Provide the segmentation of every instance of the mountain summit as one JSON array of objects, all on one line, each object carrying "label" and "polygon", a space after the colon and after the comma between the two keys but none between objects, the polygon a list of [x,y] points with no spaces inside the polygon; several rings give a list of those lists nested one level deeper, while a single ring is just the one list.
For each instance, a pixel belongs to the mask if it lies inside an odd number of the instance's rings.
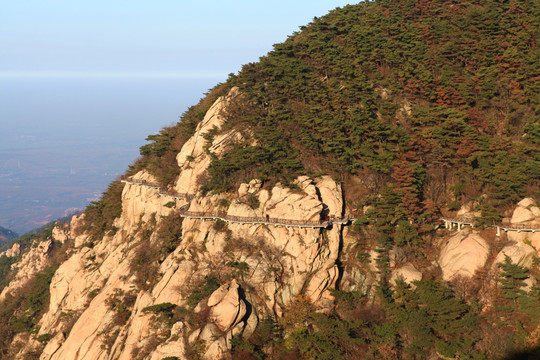
[{"label": "mountain summit", "polygon": [[539,55],[540,7],[538,1],[402,1],[365,2],[337,9],[302,28],[256,63],[248,64],[183,114],[179,123],[148,137],[138,160],[102,196],[68,224],[54,224],[36,236],[21,237],[0,259],[0,354],[7,359],[356,359],[427,359],[450,358],[491,359],[538,355],[540,344],[539,290],[540,208],[538,202],[540,187]]}]

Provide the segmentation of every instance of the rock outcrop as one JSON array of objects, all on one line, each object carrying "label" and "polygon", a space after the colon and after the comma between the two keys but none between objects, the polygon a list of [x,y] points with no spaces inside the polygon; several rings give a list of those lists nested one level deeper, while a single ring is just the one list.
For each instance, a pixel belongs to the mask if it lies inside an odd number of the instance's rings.
[{"label": "rock outcrop", "polygon": [[14,257],[19,256],[21,252],[20,249],[20,244],[16,243],[12,245],[11,248],[2,253],[0,253],[0,256],[4,255],[8,257]]},{"label": "rock outcrop", "polygon": [[[521,225],[527,227],[540,229],[540,209],[532,198],[525,198],[518,203],[513,213],[510,221],[512,225]],[[516,242],[527,243],[534,247],[538,252],[540,249],[540,231],[536,232],[525,232],[509,231],[507,234],[509,240]]]},{"label": "rock outcrop", "polygon": [[[48,260],[48,255],[54,244],[52,240],[46,240],[39,243],[29,251],[23,255],[20,261],[12,265],[12,269],[17,271],[15,277],[10,281],[9,285],[4,288],[0,294],[0,302],[4,300],[7,294],[11,293],[19,289],[27,283],[27,281],[40,271],[44,270],[47,265],[49,265]],[[16,243],[11,249],[11,255],[15,255],[15,253],[20,251]]]},{"label": "rock outcrop", "polygon": [[474,202],[469,202],[465,204],[457,211],[456,216],[459,218],[466,218],[473,219],[482,215],[480,211],[476,210],[478,203]]},{"label": "rock outcrop", "polygon": [[494,266],[505,261],[505,257],[508,256],[513,263],[522,266],[526,267],[530,267],[532,263],[534,256],[536,252],[534,248],[524,243],[520,242],[516,242],[506,246],[498,253],[494,261]]},{"label": "rock outcrop", "polygon": [[[491,270],[491,278],[494,279],[498,278],[501,270],[500,265],[505,263],[506,257],[508,257],[512,263],[523,267],[530,268],[533,263],[533,259],[537,253],[535,249],[529,245],[521,242],[513,242],[502,249],[497,255],[493,263]],[[535,285],[535,281],[534,277],[531,277],[524,279],[527,292]]]},{"label": "rock outcrop", "polygon": [[242,321],[247,314],[248,308],[246,303],[242,296],[243,291],[234,278],[230,284],[226,284],[217,289],[209,298],[207,304],[210,308],[210,320],[223,332],[227,331]]},{"label": "rock outcrop", "polygon": [[[144,230],[154,229],[181,207],[188,204],[188,200],[176,200],[174,206],[164,206],[172,200],[153,187],[126,183],[122,192],[122,213],[114,222],[116,233],[94,242],[83,229],[84,215],[73,217],[69,228],[57,227],[52,233],[55,240],[63,242],[73,238],[74,253],[60,265],[51,282],[49,308],[41,320],[39,335],[52,337],[43,350],[42,359],[75,360],[105,358],[128,359],[145,354],[152,359],[169,356],[186,359],[186,346],[199,347],[207,359],[228,357],[231,336],[246,335],[254,331],[261,316],[278,315],[300,294],[304,294],[319,307],[329,306],[334,301],[328,290],[334,287],[339,275],[338,261],[343,227],[337,224],[330,229],[289,227],[243,223],[220,223],[210,220],[184,218],[182,222],[182,240],[179,246],[165,257],[156,260],[158,278],[148,290],[139,290],[135,284],[136,276],[131,265],[139,245],[145,240],[151,244],[160,240],[156,233]],[[207,149],[218,156],[227,144],[239,140],[241,135],[235,132],[209,137],[204,135],[221,127],[225,120],[222,114],[227,105],[239,93],[234,89],[226,96],[218,99],[210,109],[190,140],[185,143],[177,158],[181,171],[175,187],[176,192],[196,195],[189,203],[189,210],[203,213],[224,212],[229,216],[291,219],[317,222],[324,216],[343,217],[346,211],[341,188],[331,177],[325,176],[314,179],[304,176],[294,180],[295,190],[279,183],[269,188],[256,179],[239,186],[236,194],[200,195],[198,180],[209,164]],[[207,316],[207,322],[195,328],[184,321],[175,322],[169,330],[156,320],[157,316],[144,310],[155,305],[168,303],[185,308],[191,292],[201,286],[210,275],[220,280],[221,286],[206,298],[201,299],[192,310],[197,317]],[[156,179],[144,170],[132,176],[134,180],[156,183]],[[123,303],[130,315],[119,322],[118,306]],[[42,244],[36,251],[45,252]],[[150,233],[150,239],[143,240]]]},{"label": "rock outcrop", "polygon": [[422,279],[422,273],[414,267],[411,263],[408,263],[393,271],[391,275],[390,283],[395,286],[397,279],[400,279],[406,283],[410,284],[415,281]]},{"label": "rock outcrop", "polygon": [[180,193],[184,193],[193,194],[198,192],[198,185],[199,178],[209,166],[211,158],[208,154],[209,151],[219,157],[226,149],[227,145],[238,141],[242,139],[242,135],[235,130],[220,135],[212,136],[210,145],[205,137],[221,129],[226,120],[224,112],[231,101],[239,95],[239,88],[233,88],[227,96],[220,97],[211,107],[206,113],[203,119],[197,126],[195,133],[183,146],[176,159],[181,170],[181,172],[176,183],[175,190]]},{"label": "rock outcrop", "polygon": [[536,220],[540,218],[540,209],[537,205],[533,198],[525,198],[518,203],[512,215],[511,220],[511,224],[533,223],[538,221]]},{"label": "rock outcrop", "polygon": [[52,239],[59,242],[63,244],[66,241],[70,238],[70,234],[69,225],[67,224],[56,225],[52,230]]},{"label": "rock outcrop", "polygon": [[489,247],[487,243],[479,234],[474,231],[467,230],[463,230],[453,236],[444,243],[441,249],[438,263],[442,270],[442,278],[447,281],[458,275],[465,277],[472,277],[477,270],[484,266],[489,254]]}]

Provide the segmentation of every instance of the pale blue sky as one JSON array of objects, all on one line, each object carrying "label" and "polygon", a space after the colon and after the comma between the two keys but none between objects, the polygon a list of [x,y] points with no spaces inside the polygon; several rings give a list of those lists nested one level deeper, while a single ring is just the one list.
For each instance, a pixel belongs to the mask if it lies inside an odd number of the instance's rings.
[{"label": "pale blue sky", "polygon": [[238,0],[226,1],[218,0],[182,1],[160,0],[97,0],[91,1],[69,0],[2,0],[0,15],[0,44],[2,51],[0,58],[0,77],[22,77],[45,76],[56,77],[121,76],[158,77],[162,76],[191,77],[214,77],[238,71],[241,65],[258,59],[271,49],[271,45],[282,41],[299,27],[337,7],[355,2],[332,0],[255,1]]},{"label": "pale blue sky", "polygon": [[337,7],[346,5],[350,1],[336,0],[257,1],[235,0],[178,1],[164,0],[145,1],[137,0],[0,0],[0,149],[52,141],[91,142],[105,138],[118,138],[119,134],[139,145],[148,134],[157,132],[162,126],[174,123],[187,107],[196,103],[208,89],[225,80],[228,74],[238,72],[243,64],[256,61],[272,49],[272,45],[283,41],[301,26]]},{"label": "pale blue sky", "polygon": [[164,126],[174,124],[188,107],[197,103],[207,90],[226,80],[228,74],[238,72],[243,64],[256,61],[301,26],[337,7],[347,5],[348,1],[326,0],[259,1],[233,0],[229,1],[207,0],[191,1],[151,0],[0,0],[0,225],[21,232],[64,215],[66,208],[84,208],[90,199],[98,197],[110,181],[123,172],[138,157],[138,150],[148,135],[156,133]]}]

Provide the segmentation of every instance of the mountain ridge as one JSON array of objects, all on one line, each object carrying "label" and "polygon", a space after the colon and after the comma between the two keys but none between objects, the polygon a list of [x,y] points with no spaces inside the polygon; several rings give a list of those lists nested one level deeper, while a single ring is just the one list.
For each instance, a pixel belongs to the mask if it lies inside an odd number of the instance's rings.
[{"label": "mountain ridge", "polygon": [[[0,257],[0,356],[15,359],[293,359],[510,358],[519,351],[536,357],[540,348],[539,287],[540,232],[496,231],[491,224],[539,229],[540,139],[536,74],[539,67],[536,43],[540,8],[536,2],[471,1],[467,3],[381,0],[337,9],[302,28],[257,63],[247,65],[186,112],[179,123],[148,137],[139,159],[94,202],[67,224],[56,223],[33,238],[23,239]],[[354,223],[332,223],[324,228],[294,227],[270,219],[283,219],[311,224],[353,217]],[[443,227],[440,218],[475,219],[473,226]],[[263,224],[241,220],[248,218],[267,219]]]}]

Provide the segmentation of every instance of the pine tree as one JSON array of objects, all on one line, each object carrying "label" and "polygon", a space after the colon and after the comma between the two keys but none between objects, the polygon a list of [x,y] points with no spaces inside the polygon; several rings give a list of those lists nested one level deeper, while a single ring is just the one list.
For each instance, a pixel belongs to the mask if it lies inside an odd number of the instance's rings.
[{"label": "pine tree", "polygon": [[400,282],[396,286],[394,307],[390,311],[392,318],[397,324],[398,331],[401,336],[406,351],[414,357],[428,357],[430,351],[435,347],[440,354],[447,356],[476,356],[473,345],[475,341],[473,331],[476,327],[475,321],[476,317],[469,306],[458,299],[452,294],[451,290],[441,283],[433,280],[421,280],[414,283],[417,288],[413,289]]},{"label": "pine tree", "polygon": [[508,255],[505,255],[505,259],[504,263],[498,263],[501,270],[500,277],[496,279],[504,297],[513,303],[515,310],[518,306],[518,299],[527,293],[522,289],[526,284],[524,280],[529,278],[528,272],[528,268],[513,263]]}]

